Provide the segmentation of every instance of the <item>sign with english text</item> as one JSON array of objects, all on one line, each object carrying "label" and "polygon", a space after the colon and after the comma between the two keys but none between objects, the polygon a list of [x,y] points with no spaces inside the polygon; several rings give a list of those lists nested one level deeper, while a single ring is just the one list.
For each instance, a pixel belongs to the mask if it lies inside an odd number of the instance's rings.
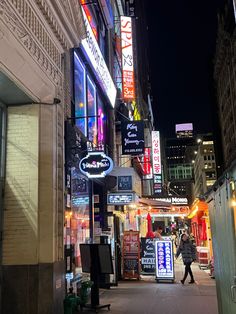
[{"label": "sign with english text", "polygon": [[89,178],[98,178],[105,177],[108,173],[112,171],[113,167],[113,163],[112,159],[101,152],[89,152],[87,156],[82,159],[79,164],[80,171],[84,174]]},{"label": "sign with english text", "polygon": [[156,270],[156,280],[171,280],[173,281],[175,277],[174,272],[173,248],[173,245],[172,240],[155,240],[155,250]]},{"label": "sign with english text", "polygon": [[155,274],[155,251],[154,240],[150,238],[141,238],[141,267],[142,273]]},{"label": "sign with english text", "polygon": [[122,122],[121,126],[122,138],[122,154],[125,155],[139,155],[144,153],[144,125],[143,121],[131,121],[127,122]]},{"label": "sign with english text", "polygon": [[126,100],[132,100],[135,98],[134,77],[134,71],[133,50],[132,28],[132,21],[131,17],[125,16],[121,16],[121,41],[122,63],[122,71],[123,93],[123,98]]},{"label": "sign with english text", "polygon": [[114,108],[115,104],[116,96],[117,91],[109,71],[100,49],[89,22],[85,12],[82,7],[84,23],[86,30],[86,38],[81,40],[81,46],[83,51],[86,55],[92,67],[102,89],[105,94],[109,100],[112,107]]}]

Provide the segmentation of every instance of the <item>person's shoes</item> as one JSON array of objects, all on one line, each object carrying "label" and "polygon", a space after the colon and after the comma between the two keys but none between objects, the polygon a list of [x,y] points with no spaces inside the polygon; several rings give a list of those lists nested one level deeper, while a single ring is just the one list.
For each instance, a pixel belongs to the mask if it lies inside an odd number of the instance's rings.
[{"label": "person's shoes", "polygon": [[180,281],[184,286],[184,280],[180,280]]},{"label": "person's shoes", "polygon": [[195,282],[194,280],[190,280],[189,283],[190,284],[196,283]]}]

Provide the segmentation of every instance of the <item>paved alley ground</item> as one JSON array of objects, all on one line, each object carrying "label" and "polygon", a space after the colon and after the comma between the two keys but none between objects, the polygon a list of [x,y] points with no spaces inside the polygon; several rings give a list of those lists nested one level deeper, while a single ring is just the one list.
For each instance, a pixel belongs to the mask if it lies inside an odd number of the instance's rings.
[{"label": "paved alley ground", "polygon": [[156,283],[154,276],[142,277],[142,280],[138,281],[127,281],[119,282],[119,286],[106,290],[100,290],[100,304],[111,303],[111,310],[103,309],[99,311],[100,313],[123,314],[178,314],[218,314],[215,280],[210,278],[207,272],[199,269],[198,264],[193,264],[192,268],[195,276],[196,284],[190,285],[187,278],[186,283],[184,286],[179,282],[182,277],[183,271],[183,267],[182,262],[178,261],[175,265],[176,280],[175,283]]}]

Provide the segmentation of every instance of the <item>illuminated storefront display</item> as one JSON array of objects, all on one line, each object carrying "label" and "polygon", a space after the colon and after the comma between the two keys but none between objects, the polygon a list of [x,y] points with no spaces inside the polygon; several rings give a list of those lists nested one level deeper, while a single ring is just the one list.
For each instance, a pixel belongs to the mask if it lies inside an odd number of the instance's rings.
[{"label": "illuminated storefront display", "polygon": [[173,250],[173,245],[171,240],[157,240],[156,242],[155,240],[155,245],[156,265],[156,280],[174,280],[174,271]]},{"label": "illuminated storefront display", "polygon": [[86,118],[85,118],[87,114],[86,97],[86,81],[85,68],[83,64],[77,54],[75,52],[74,57],[74,81],[75,89],[74,87],[75,108],[75,116],[81,119],[76,119],[76,125],[86,137],[87,135],[87,122]]},{"label": "illuminated storefront display", "polygon": [[125,16],[121,16],[121,40],[122,62],[122,69],[123,91],[123,98],[128,100],[132,100],[135,98],[134,77],[133,51],[132,32],[132,21],[130,17]]}]

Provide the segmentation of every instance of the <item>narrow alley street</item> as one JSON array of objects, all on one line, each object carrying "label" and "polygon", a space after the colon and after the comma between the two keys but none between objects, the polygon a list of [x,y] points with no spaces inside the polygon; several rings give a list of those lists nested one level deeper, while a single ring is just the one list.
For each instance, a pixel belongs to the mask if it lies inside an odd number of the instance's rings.
[{"label": "narrow alley street", "polygon": [[[196,280],[196,284],[190,285],[187,277],[186,284],[183,286],[180,282],[181,277],[182,279],[183,267],[181,260],[175,263],[175,268],[176,278],[175,283],[156,283],[154,277],[148,276],[142,277],[142,281],[124,281],[119,283],[118,287],[113,287],[109,290],[101,290],[100,297],[100,305],[111,303],[111,309],[110,313],[115,314],[155,314],[159,313],[164,314],[218,314],[215,284],[215,280],[211,278],[205,270],[200,270],[197,263],[192,266],[193,271]],[[107,312],[107,309],[98,311],[102,313]]]}]

